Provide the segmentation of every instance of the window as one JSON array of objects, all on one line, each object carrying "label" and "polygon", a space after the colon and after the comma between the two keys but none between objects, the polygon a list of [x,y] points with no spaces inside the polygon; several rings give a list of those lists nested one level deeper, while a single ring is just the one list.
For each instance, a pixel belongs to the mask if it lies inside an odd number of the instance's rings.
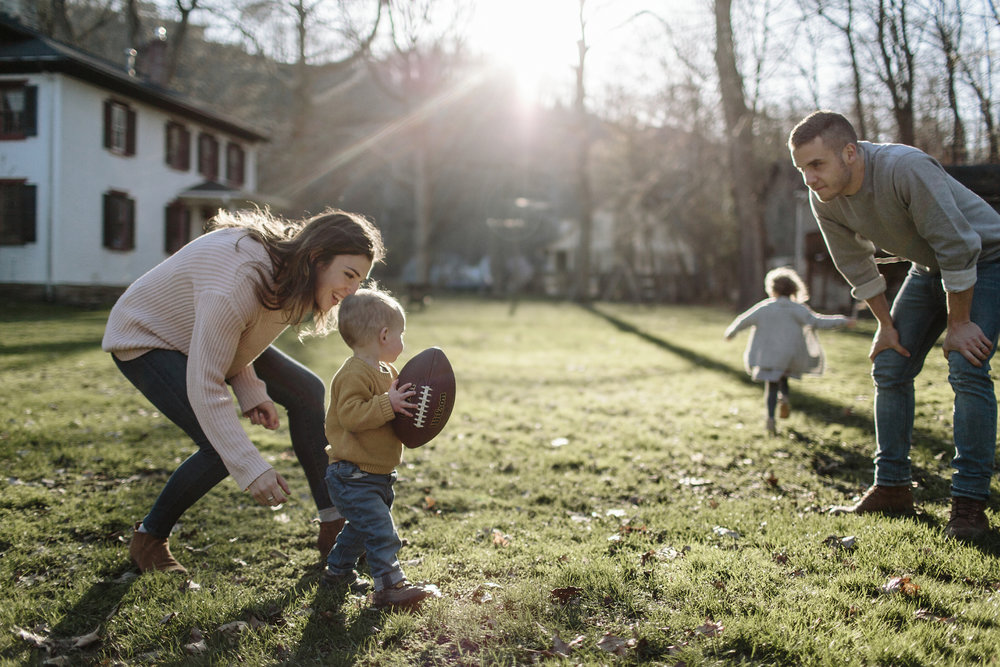
[{"label": "window", "polygon": [[227,144],[226,159],[226,179],[230,185],[237,186],[241,186],[245,183],[244,158],[244,149],[237,143],[230,142]]},{"label": "window", "polygon": [[166,207],[165,250],[166,254],[173,254],[187,243],[190,237],[191,219],[190,210],[180,202],[174,202]]},{"label": "window", "polygon": [[26,86],[23,82],[0,82],[0,139],[20,139],[37,134],[37,86]]},{"label": "window", "polygon": [[104,147],[113,152],[121,155],[130,156],[135,154],[136,120],[136,113],[129,105],[113,100],[104,100]]},{"label": "window", "polygon": [[104,247],[114,250],[132,250],[134,246],[134,232],[135,202],[124,193],[116,191],[110,191],[104,194],[104,224],[103,243]]},{"label": "window", "polygon": [[22,180],[0,180],[0,245],[23,245],[36,242],[36,186],[27,184]]},{"label": "window", "polygon": [[198,170],[200,174],[210,181],[217,180],[219,173],[218,167],[219,159],[219,147],[218,142],[213,135],[205,133],[200,133],[198,140]]},{"label": "window", "polygon": [[190,170],[190,133],[184,125],[171,121],[166,124],[165,134],[166,148],[166,163],[172,168],[183,171]]}]

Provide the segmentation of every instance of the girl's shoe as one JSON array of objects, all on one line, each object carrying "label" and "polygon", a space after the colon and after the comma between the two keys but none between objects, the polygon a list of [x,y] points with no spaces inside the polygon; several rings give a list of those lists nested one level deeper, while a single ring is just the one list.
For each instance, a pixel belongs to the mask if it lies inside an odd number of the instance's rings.
[{"label": "girl's shoe", "polygon": [[787,419],[790,415],[791,408],[790,403],[787,397],[780,396],[778,400],[779,416],[783,419]]},{"label": "girl's shoe", "polygon": [[160,538],[145,532],[139,532],[140,522],[135,524],[133,536],[129,548],[129,554],[133,563],[137,566],[141,573],[156,570],[170,572],[187,573],[186,569],[174,558],[170,551],[167,538]]}]

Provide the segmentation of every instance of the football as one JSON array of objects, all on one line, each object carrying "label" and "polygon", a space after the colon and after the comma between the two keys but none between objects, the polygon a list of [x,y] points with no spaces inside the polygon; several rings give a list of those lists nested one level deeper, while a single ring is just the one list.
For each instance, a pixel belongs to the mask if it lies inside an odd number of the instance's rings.
[{"label": "football", "polygon": [[427,443],[439,434],[447,422],[454,406],[456,385],[453,369],[446,355],[440,348],[434,347],[422,351],[410,359],[399,372],[399,388],[411,382],[416,393],[407,400],[418,405],[409,416],[397,413],[392,423],[394,433],[407,448],[417,448]]}]

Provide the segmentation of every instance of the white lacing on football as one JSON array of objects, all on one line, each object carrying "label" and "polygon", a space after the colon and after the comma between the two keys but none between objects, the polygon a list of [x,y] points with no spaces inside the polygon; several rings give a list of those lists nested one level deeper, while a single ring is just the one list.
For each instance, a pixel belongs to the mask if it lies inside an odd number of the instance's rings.
[{"label": "white lacing on football", "polygon": [[414,426],[417,428],[423,428],[429,411],[429,406],[432,390],[429,385],[422,385],[418,394],[418,406],[414,418]]}]

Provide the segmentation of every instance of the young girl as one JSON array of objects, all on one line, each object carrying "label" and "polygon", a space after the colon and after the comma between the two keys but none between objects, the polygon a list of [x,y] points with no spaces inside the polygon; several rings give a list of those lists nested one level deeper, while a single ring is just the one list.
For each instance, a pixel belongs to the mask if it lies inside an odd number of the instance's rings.
[{"label": "young girl", "polygon": [[813,329],[831,329],[845,326],[852,327],[857,320],[841,315],[819,315],[803,304],[809,299],[807,289],[798,274],[790,268],[778,268],[768,272],[765,278],[765,291],[771,297],[759,302],[736,318],[726,330],[724,336],[728,340],[744,328],[753,327],[744,355],[745,368],[754,381],[763,382],[766,411],[766,427],[769,434],[775,434],[775,410],[780,405],[780,418],[787,418],[790,413],[788,378],[800,378],[802,374],[822,375],[825,363],[823,351]]},{"label": "young girl", "polygon": [[359,215],[331,209],[304,221],[286,221],[259,210],[236,214],[221,213],[214,221],[215,230],[194,240],[135,281],[118,300],[110,314],[102,346],[111,353],[118,368],[162,414],[182,428],[198,449],[174,471],[148,514],[135,527],[129,554],[140,570],[187,571],[170,553],[167,537],[183,513],[229,474],[261,505],[272,506],[284,503],[290,490],[286,482],[260,454],[240,424],[230,392],[234,392],[242,413],[251,423],[273,430],[280,426],[275,401],[287,409],[292,446],[308,480],[321,522],[317,547],[325,559],[344,523],[325,486],[324,383],[319,377],[270,344],[289,326],[301,326],[300,333],[324,335],[334,329],[338,303],[356,291],[385,251],[380,233],[370,221]]}]

